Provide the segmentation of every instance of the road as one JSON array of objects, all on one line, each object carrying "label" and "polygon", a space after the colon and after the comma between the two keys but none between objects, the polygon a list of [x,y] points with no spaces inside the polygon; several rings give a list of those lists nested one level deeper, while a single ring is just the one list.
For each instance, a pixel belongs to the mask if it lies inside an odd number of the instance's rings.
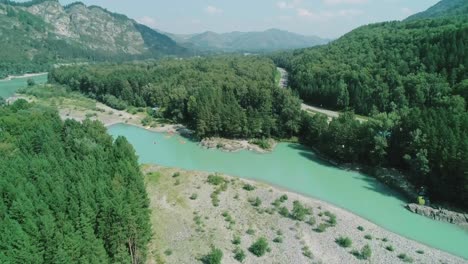
[{"label": "road", "polygon": [[[304,111],[311,113],[319,113],[323,114],[327,116],[329,121],[330,121],[334,118],[335,118],[339,117],[340,113],[340,112],[330,110],[322,108],[309,105],[302,103],[300,108]],[[278,67],[277,68],[280,73],[281,77],[279,82],[279,86],[283,88],[287,88],[288,84],[288,78],[289,74],[288,73],[285,69]],[[357,120],[361,122],[366,122],[367,120],[366,118],[360,117],[356,117]]]}]

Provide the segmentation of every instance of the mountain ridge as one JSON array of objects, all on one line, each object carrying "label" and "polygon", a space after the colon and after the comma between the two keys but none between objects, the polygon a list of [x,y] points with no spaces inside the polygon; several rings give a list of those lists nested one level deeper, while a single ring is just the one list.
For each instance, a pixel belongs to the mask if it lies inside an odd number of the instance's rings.
[{"label": "mountain ridge", "polygon": [[211,31],[206,31],[201,33],[189,34],[179,34],[165,33],[175,41],[181,45],[201,50],[217,50],[223,52],[254,52],[286,50],[310,47],[327,43],[331,40],[321,38],[317,36],[305,36],[300,34],[274,28],[271,28],[263,31],[251,31],[247,32],[235,31],[223,33],[218,33]]},{"label": "mountain ridge", "polygon": [[442,0],[426,10],[413,15],[407,18],[405,21],[411,21],[420,19],[437,18],[447,17],[451,16],[468,15],[468,1],[464,0]]}]

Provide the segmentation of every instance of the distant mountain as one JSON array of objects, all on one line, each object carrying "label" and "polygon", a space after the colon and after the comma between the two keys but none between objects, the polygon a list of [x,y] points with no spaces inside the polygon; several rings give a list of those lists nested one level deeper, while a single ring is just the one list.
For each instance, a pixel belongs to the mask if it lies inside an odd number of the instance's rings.
[{"label": "distant mountain", "polygon": [[214,32],[209,31],[199,34],[185,35],[167,34],[181,45],[202,51],[213,50],[228,52],[263,52],[294,49],[309,47],[328,43],[329,40],[320,38],[315,36],[305,36],[298,34],[276,29],[272,29],[261,32],[235,32],[218,34]]},{"label": "distant mountain", "polygon": [[443,0],[438,3],[425,11],[418,13],[407,18],[408,21],[412,20],[423,19],[433,18],[446,17],[462,15],[468,15],[468,0]]},{"label": "distant mountain", "polygon": [[14,72],[33,71],[51,62],[75,60],[116,60],[150,58],[168,55],[179,55],[187,53],[187,49],[180,46],[172,39],[123,15],[113,13],[97,6],[87,6],[79,2],[64,6],[60,4],[58,0],[35,0],[30,2],[18,3],[5,0],[0,0],[0,75],[4,75],[6,71]]}]

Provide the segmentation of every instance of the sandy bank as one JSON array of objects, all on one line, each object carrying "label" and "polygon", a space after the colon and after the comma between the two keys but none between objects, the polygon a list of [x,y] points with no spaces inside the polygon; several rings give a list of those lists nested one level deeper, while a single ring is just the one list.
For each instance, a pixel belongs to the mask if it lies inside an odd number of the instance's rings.
[{"label": "sandy bank", "polygon": [[[194,171],[184,171],[177,169],[154,166],[144,166],[143,170],[147,173],[146,180],[151,203],[154,236],[150,246],[150,256],[149,263],[157,263],[162,260],[168,263],[198,263],[196,259],[210,251],[210,245],[214,245],[224,252],[223,263],[237,263],[232,252],[237,246],[231,242],[235,234],[241,238],[240,248],[246,253],[245,263],[396,263],[404,263],[397,255],[404,254],[415,263],[468,263],[460,258],[392,233],[364,219],[345,210],[319,200],[310,198],[262,183],[223,175],[228,187],[216,196],[220,203],[217,207],[213,205],[213,194],[218,187],[207,183],[209,173]],[[312,214],[306,217],[305,221],[299,221],[283,216],[278,213],[280,207],[285,206],[291,212],[293,201],[298,201],[305,206],[312,209]],[[265,237],[271,249],[265,256],[259,258],[249,252],[248,248],[258,237]],[[359,250],[365,245],[369,245],[372,251],[371,259],[364,261],[358,259],[350,253],[354,249]],[[329,220],[326,211],[336,215],[337,225],[329,227],[323,232],[313,231],[321,224],[325,224]],[[335,241],[340,236],[350,237],[352,244],[349,248],[340,247]],[[276,208],[271,204],[282,195],[287,195],[289,199]],[[262,204],[254,207],[250,201],[258,196]],[[247,183],[257,187],[252,191],[248,191],[243,188]],[[304,255],[305,249],[309,249],[312,253],[310,257]],[[282,243],[272,242],[276,237],[281,237]],[[315,223],[307,223],[311,218],[315,219]],[[246,234],[249,229],[253,230],[253,234]],[[358,230],[358,226],[362,226],[364,231]],[[178,171],[180,176],[172,177]],[[393,251],[387,249],[391,247]]]},{"label": "sandy bank", "polygon": [[13,79],[17,79],[26,78],[34,77],[44,75],[49,73],[46,72],[42,72],[44,73],[34,73],[19,75],[10,75],[7,77],[3,79],[0,79],[0,81],[9,81]]}]

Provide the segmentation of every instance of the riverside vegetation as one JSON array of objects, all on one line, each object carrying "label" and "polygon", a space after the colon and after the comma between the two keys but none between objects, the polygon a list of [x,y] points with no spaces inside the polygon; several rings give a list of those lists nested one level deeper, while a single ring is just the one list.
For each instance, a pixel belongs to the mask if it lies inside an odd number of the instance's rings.
[{"label": "riverside vegetation", "polygon": [[120,137],[114,141],[100,122],[86,121],[79,123],[72,120],[62,121],[55,110],[30,104],[23,100],[18,100],[13,105],[0,107],[0,188],[2,195],[0,202],[0,216],[2,220],[0,242],[0,263],[70,263],[74,262],[101,263],[143,263],[146,258],[147,244],[151,238],[151,229],[149,215],[149,202],[137,160],[133,148],[124,138]]}]

